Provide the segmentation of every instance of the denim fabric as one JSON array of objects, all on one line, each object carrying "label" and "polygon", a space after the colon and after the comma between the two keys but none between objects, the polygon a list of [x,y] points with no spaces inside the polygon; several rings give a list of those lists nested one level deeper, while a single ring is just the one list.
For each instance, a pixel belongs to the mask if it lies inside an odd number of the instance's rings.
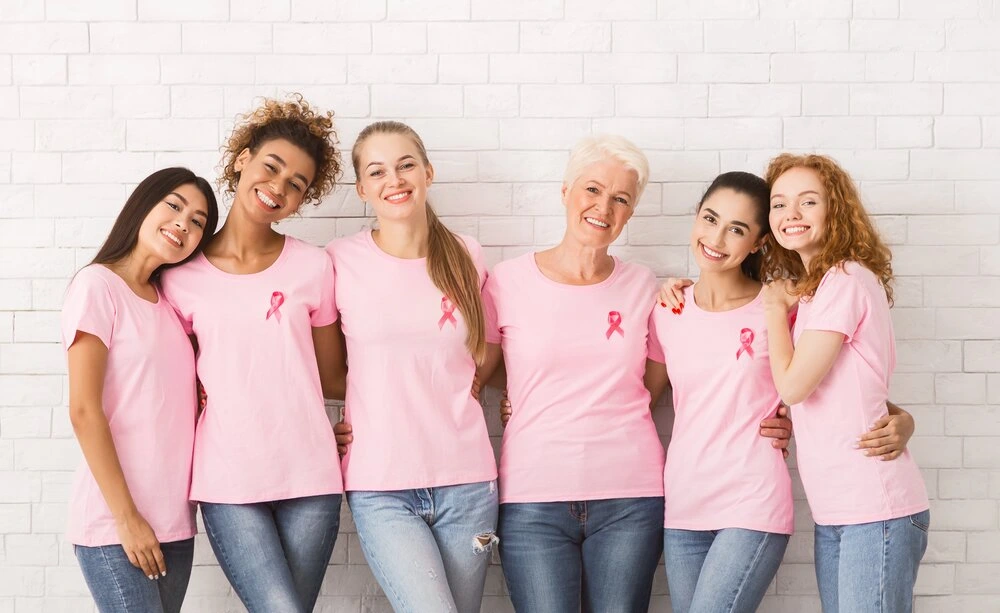
[{"label": "denim fabric", "polygon": [[86,581],[100,613],[179,613],[184,598],[191,572],[194,547],[194,538],[160,544],[166,567],[167,575],[150,581],[141,569],[130,564],[122,545],[113,545],[93,547],[73,546]]},{"label": "denim fabric", "polygon": [[830,526],[816,525],[814,534],[815,542],[815,565],[821,601],[824,613],[911,613],[913,603],[913,590],[920,562],[927,548],[930,517],[929,510],[894,519],[855,525]]},{"label": "denim fabric", "polygon": [[305,613],[312,611],[338,534],[342,495],[331,494],[252,504],[236,504],[200,503],[207,535],[221,567],[249,613]]},{"label": "denim fabric", "polygon": [[520,613],[576,613],[580,611],[606,613],[631,613],[648,609],[653,579],[662,548],[663,497],[651,497],[547,503],[509,503],[501,505],[499,528],[501,560],[514,607]]},{"label": "denim fabric", "polygon": [[356,491],[347,493],[347,497],[366,559],[395,611],[416,613],[453,611],[471,613],[480,611],[487,570],[496,537],[498,495],[496,480],[469,484],[395,491]]},{"label": "denim fabric", "polygon": [[737,528],[728,528],[714,531],[698,531],[675,529],[664,529],[664,557],[673,613],[752,613],[757,610],[780,564],[789,540],[788,535]]}]

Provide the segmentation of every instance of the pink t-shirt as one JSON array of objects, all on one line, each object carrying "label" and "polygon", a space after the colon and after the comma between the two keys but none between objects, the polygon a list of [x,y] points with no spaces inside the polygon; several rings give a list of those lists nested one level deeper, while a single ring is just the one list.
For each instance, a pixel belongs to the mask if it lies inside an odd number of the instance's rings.
[{"label": "pink t-shirt", "polygon": [[[470,394],[476,363],[465,345],[467,330],[463,316],[431,281],[425,259],[402,259],[387,254],[376,245],[368,229],[332,242],[326,248],[335,269],[337,306],[346,340],[349,364],[346,397],[346,419],[352,426],[355,439],[343,461],[346,490],[387,491],[471,483],[497,479],[496,465],[481,406]],[[479,244],[471,238],[462,236],[483,280],[486,276]]]},{"label": "pink t-shirt", "polygon": [[774,415],[780,402],[770,370],[763,302],[760,296],[744,306],[724,312],[708,312],[697,307],[692,286],[684,290],[686,310],[679,316],[660,306],[654,309],[650,332],[658,342],[650,343],[649,358],[666,364],[673,393],[674,421],[664,472],[665,506],[665,528],[693,530],[714,530],[736,528],[787,534],[793,533],[793,503],[790,476],[780,450],[772,448],[770,440],[759,435],[759,421]]},{"label": "pink t-shirt", "polygon": [[647,268],[616,259],[613,273],[599,284],[580,286],[561,284],[546,277],[537,266],[533,252],[498,264],[484,287],[488,313],[487,341],[502,344],[507,374],[507,388],[514,412],[504,432],[500,465],[500,503],[570,501],[663,496],[663,450],[649,410],[650,396],[643,383],[647,350],[647,328],[656,289],[656,278]]},{"label": "pink t-shirt", "polygon": [[[102,403],[123,473],[136,506],[161,543],[184,540],[196,535],[195,508],[188,500],[196,407],[194,354],[191,345],[170,305],[161,296],[155,305],[137,296],[119,276],[102,265],[91,265],[79,271],[68,288],[61,316],[62,343],[68,351],[79,331],[94,335],[108,348]],[[72,544],[87,546],[120,545],[115,520],[88,466],[84,462],[76,473],[70,503],[67,537]]]},{"label": "pink t-shirt", "polygon": [[868,269],[854,262],[847,262],[842,269],[832,268],[825,274],[813,298],[801,301],[793,333],[796,343],[804,330],[834,331],[845,335],[844,344],[830,371],[808,398],[791,407],[799,470],[815,523],[826,525],[849,525],[896,518],[926,510],[929,504],[921,474],[908,451],[893,461],[881,461],[853,448],[856,438],[878,419],[886,415],[889,383],[895,364],[894,334],[886,295],[876,276]]},{"label": "pink t-shirt", "polygon": [[195,439],[191,500],[241,504],[343,492],[335,439],[325,409],[311,329],[336,322],[332,266],[322,250],[287,236],[280,256],[269,268],[254,274],[229,274],[217,268],[202,254],[183,266],[165,271],[162,290],[198,343],[197,371],[209,400],[199,419]]}]

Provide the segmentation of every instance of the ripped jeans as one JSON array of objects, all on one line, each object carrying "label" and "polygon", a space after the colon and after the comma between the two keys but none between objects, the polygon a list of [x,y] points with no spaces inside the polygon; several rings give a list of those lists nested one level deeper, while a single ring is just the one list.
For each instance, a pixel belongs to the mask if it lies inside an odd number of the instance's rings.
[{"label": "ripped jeans", "polygon": [[396,491],[356,491],[347,493],[347,498],[356,526],[365,558],[395,611],[402,613],[435,613],[447,611],[462,613],[479,613],[491,552],[497,541],[495,534],[498,510],[498,495],[496,481]]}]

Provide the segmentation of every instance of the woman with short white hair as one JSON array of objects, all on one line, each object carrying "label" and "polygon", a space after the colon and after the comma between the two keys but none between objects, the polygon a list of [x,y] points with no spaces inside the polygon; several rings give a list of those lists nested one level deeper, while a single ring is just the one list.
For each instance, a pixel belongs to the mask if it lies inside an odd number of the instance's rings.
[{"label": "woman with short white hair", "polygon": [[652,272],[644,266],[622,261],[607,252],[633,214],[649,177],[647,158],[634,144],[618,136],[585,137],[572,152],[561,189],[568,227],[560,244],[498,264],[483,289],[487,316],[488,356],[479,374],[483,380],[503,358],[513,413],[505,431],[500,462],[500,552],[508,587],[516,610],[554,613],[582,611],[646,611],[662,546],[663,490],[663,450],[649,411],[650,395],[643,383],[647,351],[647,325],[658,284]]}]

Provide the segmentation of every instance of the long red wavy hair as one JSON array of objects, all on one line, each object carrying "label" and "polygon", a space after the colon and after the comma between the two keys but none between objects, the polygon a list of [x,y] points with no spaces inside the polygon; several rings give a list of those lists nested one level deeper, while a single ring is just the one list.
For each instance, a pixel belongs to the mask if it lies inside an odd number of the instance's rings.
[{"label": "long red wavy hair", "polygon": [[863,205],[857,188],[850,176],[831,157],[815,154],[797,155],[784,153],[770,161],[765,178],[771,188],[779,177],[790,169],[799,167],[811,169],[818,174],[826,194],[827,210],[822,244],[819,254],[811,260],[807,271],[798,253],[782,247],[776,240],[773,232],[767,235],[763,251],[762,278],[767,279],[789,278],[796,281],[796,295],[807,297],[813,297],[825,273],[834,266],[842,267],[846,261],[855,261],[872,271],[879,279],[886,293],[889,303],[893,302],[891,251],[882,240]]}]

